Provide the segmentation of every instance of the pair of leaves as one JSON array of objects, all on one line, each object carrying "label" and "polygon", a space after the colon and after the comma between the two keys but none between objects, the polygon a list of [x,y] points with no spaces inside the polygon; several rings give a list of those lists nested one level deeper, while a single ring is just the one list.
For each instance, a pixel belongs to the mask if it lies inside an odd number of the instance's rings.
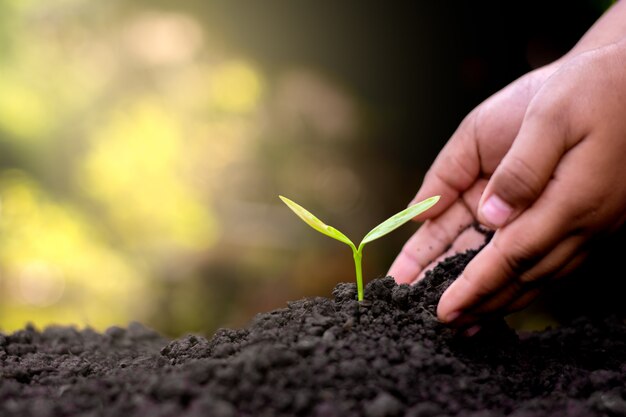
[{"label": "pair of leaves", "polygon": [[[377,226],[368,233],[363,239],[359,245],[359,253],[364,245],[381,237],[391,232],[404,224],[416,216],[422,213],[430,208],[438,202],[440,196],[434,196],[413,205],[394,215]],[[282,201],[297,215],[307,224],[317,231],[342,242],[348,245],[356,250],[355,244],[350,239],[337,229],[324,223],[306,209],[286,197],[279,196]]]},{"label": "pair of leaves", "polygon": [[310,226],[321,233],[347,244],[352,250],[355,263],[358,301],[362,301],[364,296],[361,262],[362,262],[362,252],[364,245],[389,233],[407,222],[416,216],[432,207],[439,200],[439,196],[432,197],[409,207],[391,217],[371,230],[363,239],[359,245],[358,249],[352,241],[340,231],[331,226],[327,225],[303,207],[283,196],[279,196],[284,203],[297,215]]}]

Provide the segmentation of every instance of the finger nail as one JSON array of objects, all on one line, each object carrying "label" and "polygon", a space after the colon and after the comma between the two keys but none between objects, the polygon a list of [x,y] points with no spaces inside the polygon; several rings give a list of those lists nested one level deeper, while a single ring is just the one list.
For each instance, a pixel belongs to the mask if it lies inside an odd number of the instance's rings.
[{"label": "finger nail", "polygon": [[466,330],[465,330],[463,334],[467,337],[471,337],[475,335],[481,330],[481,326],[479,325],[475,325],[473,326],[472,326]]},{"label": "finger nail", "polygon": [[450,313],[444,317],[444,322],[448,323],[452,322],[461,316],[461,312],[459,311],[455,311],[451,313]]},{"label": "finger nail", "polygon": [[504,225],[511,215],[513,210],[511,206],[495,194],[488,198],[481,208],[481,214],[485,220],[496,227],[500,227]]}]

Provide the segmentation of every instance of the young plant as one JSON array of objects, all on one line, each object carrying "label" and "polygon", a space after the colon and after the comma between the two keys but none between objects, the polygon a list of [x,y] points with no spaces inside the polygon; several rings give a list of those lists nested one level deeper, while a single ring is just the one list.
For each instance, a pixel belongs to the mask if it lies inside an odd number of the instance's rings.
[{"label": "young plant", "polygon": [[438,202],[440,196],[434,196],[409,207],[386,220],[370,231],[362,240],[358,247],[347,237],[341,232],[331,226],[327,225],[301,206],[285,197],[278,196],[287,206],[307,224],[319,232],[346,244],[352,249],[355,264],[358,295],[358,301],[363,301],[362,258],[363,249],[364,245],[389,233],[430,208]]}]

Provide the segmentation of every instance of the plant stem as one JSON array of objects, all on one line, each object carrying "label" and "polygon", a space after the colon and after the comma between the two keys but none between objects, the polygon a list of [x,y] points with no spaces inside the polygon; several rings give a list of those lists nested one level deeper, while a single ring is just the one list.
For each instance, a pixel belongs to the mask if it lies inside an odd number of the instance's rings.
[{"label": "plant stem", "polygon": [[353,255],[355,264],[356,278],[357,283],[358,301],[363,301],[364,295],[363,287],[362,268],[362,246],[357,250],[353,250]]}]

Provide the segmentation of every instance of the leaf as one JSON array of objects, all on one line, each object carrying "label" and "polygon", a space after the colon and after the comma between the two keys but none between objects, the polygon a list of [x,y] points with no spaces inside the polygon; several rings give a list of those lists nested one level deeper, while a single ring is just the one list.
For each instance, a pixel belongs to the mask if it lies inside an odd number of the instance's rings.
[{"label": "leaf", "polygon": [[430,208],[436,204],[440,198],[440,196],[434,196],[415,204],[396,214],[374,228],[363,238],[360,245],[361,247],[365,244],[377,239],[389,233]]},{"label": "leaf", "polygon": [[331,226],[327,225],[320,220],[307,210],[291,200],[282,196],[278,197],[297,215],[306,223],[311,227],[319,232],[344,243],[352,247],[354,246],[353,242],[341,232]]}]

